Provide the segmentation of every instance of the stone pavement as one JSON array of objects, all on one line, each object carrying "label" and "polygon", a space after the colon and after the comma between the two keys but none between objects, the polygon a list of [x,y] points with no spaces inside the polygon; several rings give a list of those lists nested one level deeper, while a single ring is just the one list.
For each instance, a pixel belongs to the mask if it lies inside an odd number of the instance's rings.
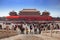
[{"label": "stone pavement", "polygon": [[43,35],[36,35],[34,36],[40,37],[45,40],[60,40],[60,39],[54,37]]},{"label": "stone pavement", "polygon": [[59,39],[47,36],[44,36],[40,34],[27,34],[29,35],[24,34],[20,34],[12,37],[1,39],[0,40],[59,40]]}]

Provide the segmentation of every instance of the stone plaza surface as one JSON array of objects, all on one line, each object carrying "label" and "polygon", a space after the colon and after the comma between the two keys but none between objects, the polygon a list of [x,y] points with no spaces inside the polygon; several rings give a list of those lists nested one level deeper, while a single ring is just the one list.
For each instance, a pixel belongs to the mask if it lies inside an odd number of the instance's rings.
[{"label": "stone plaza surface", "polygon": [[2,39],[0,39],[1,40],[60,40],[59,38],[58,38],[47,36],[40,34],[21,34],[14,36]]},{"label": "stone plaza surface", "polygon": [[0,30],[0,39],[3,38],[4,38],[17,35],[18,33],[16,31],[12,30],[6,31],[8,30]]}]

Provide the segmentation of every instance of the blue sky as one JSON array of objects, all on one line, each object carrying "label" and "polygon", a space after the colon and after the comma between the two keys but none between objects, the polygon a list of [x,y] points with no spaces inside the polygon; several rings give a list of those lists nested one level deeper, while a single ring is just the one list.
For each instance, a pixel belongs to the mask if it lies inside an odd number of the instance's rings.
[{"label": "blue sky", "polygon": [[56,17],[60,17],[60,0],[0,0],[0,16],[8,16],[9,14],[8,13],[13,10],[17,12],[18,12],[24,8],[35,8],[41,12],[41,13],[45,10],[49,11],[51,15],[51,16]]}]

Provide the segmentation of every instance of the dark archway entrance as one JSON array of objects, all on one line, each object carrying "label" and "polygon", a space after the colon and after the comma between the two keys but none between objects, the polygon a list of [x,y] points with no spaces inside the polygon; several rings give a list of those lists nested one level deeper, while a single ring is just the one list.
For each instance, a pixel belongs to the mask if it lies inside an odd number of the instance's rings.
[{"label": "dark archway entrance", "polygon": [[2,25],[0,23],[0,29],[2,29]]}]

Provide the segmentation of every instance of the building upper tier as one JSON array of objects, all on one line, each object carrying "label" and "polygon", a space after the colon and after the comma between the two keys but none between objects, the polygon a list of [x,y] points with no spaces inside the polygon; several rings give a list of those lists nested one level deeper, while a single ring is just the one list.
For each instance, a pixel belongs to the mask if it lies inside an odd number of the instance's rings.
[{"label": "building upper tier", "polygon": [[[23,15],[29,15],[27,16],[32,15],[41,15],[40,11],[39,11],[35,9],[24,9],[20,11],[19,11],[18,15],[17,12],[13,11],[12,11],[8,14],[11,16]],[[42,11],[42,16],[49,16],[51,14],[49,12],[45,11],[43,13]]]},{"label": "building upper tier", "polygon": [[38,12],[36,9],[24,9],[20,11],[19,14],[20,15],[40,15],[41,14],[39,10]]},{"label": "building upper tier", "polygon": [[35,9],[24,9],[20,12],[40,12]]}]

